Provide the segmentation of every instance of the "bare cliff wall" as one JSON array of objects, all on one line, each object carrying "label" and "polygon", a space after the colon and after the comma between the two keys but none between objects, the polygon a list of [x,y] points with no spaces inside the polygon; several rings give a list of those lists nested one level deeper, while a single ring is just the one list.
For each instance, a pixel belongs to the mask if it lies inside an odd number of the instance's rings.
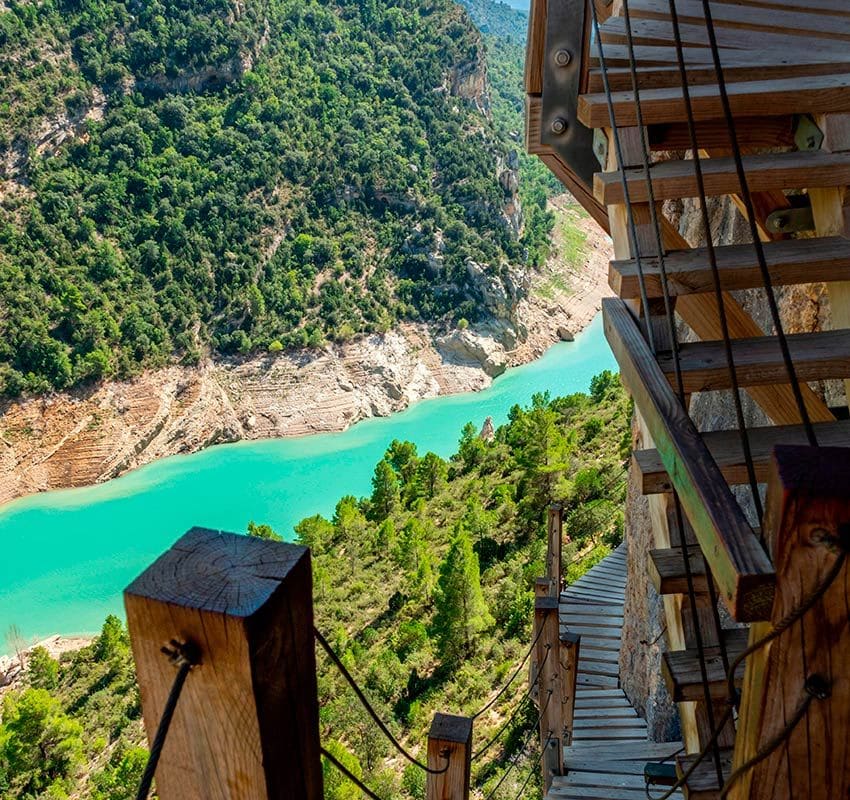
[{"label": "bare cliff wall", "polygon": [[[679,734],[677,713],[664,684],[660,670],[661,653],[665,650],[663,604],[647,577],[646,565],[649,550],[654,547],[646,499],[642,497],[632,469],[626,511],[626,535],[628,542],[628,579],[620,666],[623,688],[629,698],[646,717],[651,738],[661,741],[676,739]],[[796,287],[781,287],[776,290],[784,329],[790,333],[814,331],[829,328],[829,304],[823,283]],[[691,405],[691,416],[699,429],[705,431],[736,427],[733,400],[729,392],[694,394]],[[711,201],[710,214],[715,244],[743,243],[750,240],[748,225],[730,201]],[[700,211],[690,203],[666,209],[669,215],[679,220],[680,233],[694,246],[704,242]],[[767,333],[773,328],[764,292],[760,289],[734,293],[736,298]],[[841,384],[835,381],[812,385],[831,407],[844,401],[844,393]],[[763,413],[745,396],[743,405],[748,426],[770,424]],[[752,515],[752,504],[747,490],[742,487],[735,491],[746,511]],[[634,448],[644,447],[635,428]],[[688,331],[680,329],[682,340],[688,340]]]}]

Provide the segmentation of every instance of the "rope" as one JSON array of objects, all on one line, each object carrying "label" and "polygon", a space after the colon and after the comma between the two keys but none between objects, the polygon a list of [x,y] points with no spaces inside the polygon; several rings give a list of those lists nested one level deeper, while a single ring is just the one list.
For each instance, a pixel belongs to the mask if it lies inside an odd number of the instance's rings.
[{"label": "rope", "polygon": [[[499,729],[495,735],[481,748],[471,756],[471,760],[475,760],[481,756],[494,743],[498,740],[504,731],[515,718],[522,708],[522,703],[529,699],[534,689],[533,685],[522,699],[517,707],[507,720]],[[541,672],[543,667],[548,659],[552,647],[547,644],[546,653],[541,663],[538,668],[538,672]],[[543,627],[540,628],[542,633]]]},{"label": "rope", "polygon": [[413,757],[398,741],[379,717],[355,681],[342,662],[318,629],[314,627],[314,636],[356,694],[362,705],[385,736],[393,745],[399,753],[411,763],[429,774],[443,774],[449,769],[449,760],[448,756],[442,756],[446,762],[445,766],[441,769],[437,770],[430,768]]},{"label": "rope", "polygon": [[539,766],[543,759],[550,743],[552,740],[551,734],[547,737],[546,741],[541,749],[540,755],[536,761],[518,792],[515,796],[513,800],[520,800],[531,779],[534,775],[538,766]]},{"label": "rope", "polygon": [[[482,714],[496,703],[509,687],[520,673],[528,660],[543,632],[543,627],[541,626],[519,666],[508,681],[491,700],[471,717],[472,721],[476,719]],[[548,658],[548,649],[545,658]]]},{"label": "rope", "polygon": [[191,669],[200,662],[200,654],[196,646],[189,642],[180,642],[171,639],[171,648],[163,647],[160,651],[168,656],[172,664],[179,667],[167,698],[151,747],[149,756],[136,795],[136,800],[147,800],[158,764],[183,687]]},{"label": "rope", "polygon": [[320,749],[321,754],[347,778],[359,788],[365,795],[373,800],[383,800],[370,789],[327,750],[323,746]]},{"label": "rope", "polygon": [[[730,104],[711,11],[708,0],[702,0],[707,33],[725,119],[732,147],[732,151],[751,234],[759,265],[772,319],[792,390],[810,446],[818,446],[817,437],[804,401],[780,316],[762,243],[757,228],[755,211],[746,173],[744,167],[734,119]],[[675,3],[671,0],[671,8]]]},{"label": "rope", "polygon": [[535,724],[530,730],[529,734],[519,751],[516,757],[509,765],[493,789],[485,798],[485,800],[491,800],[506,778],[517,764],[522,753],[528,745],[535,731],[547,709],[553,693],[553,691],[549,689],[546,703],[541,711]]}]

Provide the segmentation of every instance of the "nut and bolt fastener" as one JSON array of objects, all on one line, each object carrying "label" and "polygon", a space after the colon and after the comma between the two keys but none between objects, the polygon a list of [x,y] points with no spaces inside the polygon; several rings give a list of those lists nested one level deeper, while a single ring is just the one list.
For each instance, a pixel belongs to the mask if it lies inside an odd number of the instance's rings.
[{"label": "nut and bolt fastener", "polygon": [[565,67],[569,64],[571,60],[571,56],[570,52],[564,49],[561,49],[556,52],[555,57],[555,63],[560,67]]},{"label": "nut and bolt fastener", "polygon": [[556,134],[563,134],[567,129],[568,125],[566,120],[560,117],[559,117],[552,121],[551,128],[552,132]]}]

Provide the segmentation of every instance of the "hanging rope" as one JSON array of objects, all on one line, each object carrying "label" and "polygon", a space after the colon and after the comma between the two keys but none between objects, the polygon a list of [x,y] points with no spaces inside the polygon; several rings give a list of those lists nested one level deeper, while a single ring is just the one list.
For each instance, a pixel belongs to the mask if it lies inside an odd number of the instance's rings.
[{"label": "hanging rope", "polygon": [[172,639],[169,647],[161,647],[161,652],[169,657],[172,664],[177,666],[178,670],[166,701],[154,738],[136,796],[136,800],[147,800],[158,764],[183,687],[191,669],[200,662],[200,653],[197,647],[190,642],[182,642]]},{"label": "hanging rope", "polygon": [[[544,628],[542,627],[538,631],[532,642],[530,647],[523,658],[519,666],[508,681],[490,701],[473,715],[470,719],[475,720],[496,703],[499,699],[507,690],[522,670],[532,653],[543,632]],[[544,660],[548,658],[548,648]]]},{"label": "hanging rope", "polygon": [[511,771],[516,767],[523,752],[528,745],[547,709],[554,691],[549,689],[546,702],[538,717],[536,722],[530,730],[529,734],[517,754],[516,758],[511,762],[494,787],[491,791],[485,798],[485,800],[491,800]]},{"label": "hanging rope", "polygon": [[328,751],[324,747],[320,747],[320,752],[328,761],[367,796],[373,800],[383,800],[370,789],[346,767]]},{"label": "hanging rope", "polygon": [[430,774],[443,774],[449,769],[449,760],[448,756],[442,756],[446,762],[445,766],[438,770],[433,769],[422,763],[413,756],[402,746],[377,714],[359,687],[342,662],[319,630],[314,627],[314,634],[316,639],[353,690],[367,712],[385,736],[393,745],[398,752],[411,763]]}]

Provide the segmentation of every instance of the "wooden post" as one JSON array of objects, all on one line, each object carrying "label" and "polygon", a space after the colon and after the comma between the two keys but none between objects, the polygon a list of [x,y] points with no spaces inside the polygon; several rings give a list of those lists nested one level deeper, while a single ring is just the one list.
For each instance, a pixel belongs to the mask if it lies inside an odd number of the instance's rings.
[{"label": "wooden post", "polygon": [[[809,610],[769,645],[748,658],[733,764],[737,768],[779,735],[804,702],[810,703],[804,716],[780,746],[734,785],[730,798],[753,800],[804,798],[812,800],[831,800],[850,796],[850,680],[846,666],[850,661],[850,627],[847,616],[847,592],[850,570],[846,561],[834,581]],[[826,575],[834,568],[841,548],[847,548],[847,525],[850,520],[850,448],[777,446],[768,483],[764,531],[773,556],[778,581],[772,616],[773,627],[822,588]],[[814,678],[824,682],[827,696],[809,695],[806,686]]]},{"label": "wooden post", "polygon": [[548,514],[547,571],[545,576],[553,581],[556,588],[556,593],[560,591],[562,584],[562,526],[563,510],[560,504],[553,503],[548,506]]},{"label": "wooden post", "polygon": [[557,597],[556,584],[553,579],[546,577],[548,578],[537,578],[535,581],[535,597]]},{"label": "wooden post", "polygon": [[562,675],[562,694],[560,699],[562,707],[562,715],[564,727],[563,747],[572,745],[577,684],[577,676],[579,661],[581,636],[567,631],[560,633],[560,667]]},{"label": "wooden post", "polygon": [[473,720],[470,718],[436,713],[429,733],[427,751],[427,764],[430,769],[441,770],[446,766],[446,758],[448,758],[448,770],[439,774],[428,773],[426,787],[426,800],[468,800],[471,774],[471,756]]},{"label": "wooden post", "polygon": [[564,728],[563,677],[561,667],[561,654],[559,624],[559,602],[557,598],[537,598],[535,602],[535,630],[543,631],[536,644],[536,652],[538,668],[539,706],[541,711],[540,728],[540,744],[545,756],[541,759],[544,792],[548,792],[554,775],[563,775],[563,748]]},{"label": "wooden post", "polygon": [[323,786],[320,753],[310,554],[308,548],[193,527],[126,588],[124,598],[148,741],[152,741],[176,672],[160,649],[174,639],[195,644],[200,652],[200,664],[189,673],[173,719],[156,774],[157,795],[163,800],[322,800]]}]

